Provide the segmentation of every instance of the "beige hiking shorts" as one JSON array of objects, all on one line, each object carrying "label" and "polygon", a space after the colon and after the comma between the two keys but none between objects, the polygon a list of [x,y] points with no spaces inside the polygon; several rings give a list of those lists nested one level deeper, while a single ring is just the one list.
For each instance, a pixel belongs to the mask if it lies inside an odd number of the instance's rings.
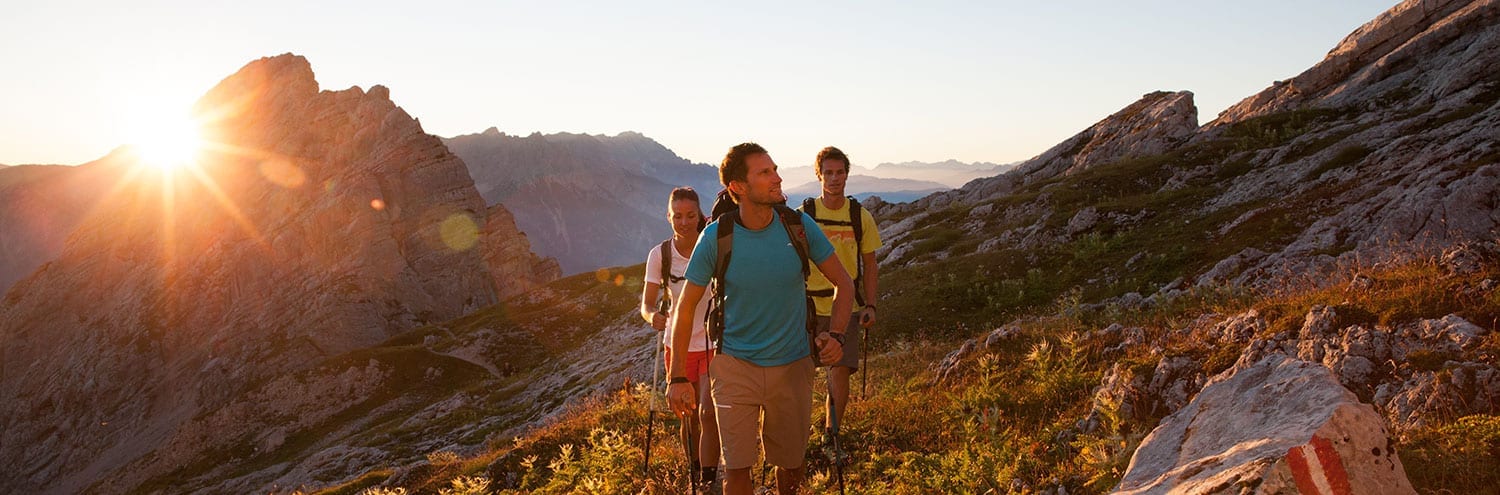
[{"label": "beige hiking shorts", "polygon": [[757,461],[757,448],[763,435],[766,462],[779,467],[794,469],[802,466],[810,437],[813,376],[815,372],[811,358],[804,358],[783,366],[761,367],[727,354],[719,354],[710,364],[712,394],[718,421],[724,468],[729,469],[751,468]]}]

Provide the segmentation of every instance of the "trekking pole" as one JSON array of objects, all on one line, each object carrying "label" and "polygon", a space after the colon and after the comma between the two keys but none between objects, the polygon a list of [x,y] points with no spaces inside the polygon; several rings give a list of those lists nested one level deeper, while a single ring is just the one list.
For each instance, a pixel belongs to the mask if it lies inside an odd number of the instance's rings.
[{"label": "trekking pole", "polygon": [[868,376],[869,372],[868,361],[868,356],[872,349],[870,337],[870,327],[863,327],[863,346],[860,365],[861,371],[861,400],[868,400]]},{"label": "trekking pole", "polygon": [[[841,458],[841,447],[839,441],[839,422],[836,407],[831,392],[826,400],[827,408],[827,414],[829,421],[829,437],[832,448],[832,452],[830,456],[835,469],[836,478],[839,488],[839,493],[843,495],[845,491],[842,465]],[[829,389],[832,390],[832,377],[830,372],[828,377],[829,381]]]},{"label": "trekking pole", "polygon": [[650,462],[653,431],[653,426],[656,390],[657,384],[660,380],[661,365],[663,349],[661,345],[657,344],[657,349],[653,366],[652,380],[648,389],[647,406],[647,427],[643,466],[643,475],[649,475]]},{"label": "trekking pole", "polygon": [[[832,369],[831,365],[826,375],[827,381],[826,414],[829,426],[827,430],[827,436],[832,448],[830,456],[831,463],[834,467],[835,475],[839,488],[839,494],[844,495],[844,485],[842,465],[840,461],[841,448],[838,439],[839,426],[838,422],[837,409],[834,402]],[[822,363],[819,355],[820,348],[814,339],[813,351],[815,367],[820,367]]]},{"label": "trekking pole", "polygon": [[698,455],[694,447],[697,436],[695,417],[697,413],[693,413],[686,417],[682,418],[682,427],[680,431],[685,458],[685,464],[688,474],[687,479],[690,493],[696,495],[697,482],[695,465]]},{"label": "trekking pole", "polygon": [[[648,476],[649,472],[653,432],[654,408],[657,394],[655,389],[661,381],[660,376],[663,368],[662,363],[664,347],[657,338],[655,343],[656,351],[652,374],[652,381],[648,390],[647,428],[643,467],[643,476]],[[663,297],[658,303],[658,312],[669,318],[670,300]]]}]

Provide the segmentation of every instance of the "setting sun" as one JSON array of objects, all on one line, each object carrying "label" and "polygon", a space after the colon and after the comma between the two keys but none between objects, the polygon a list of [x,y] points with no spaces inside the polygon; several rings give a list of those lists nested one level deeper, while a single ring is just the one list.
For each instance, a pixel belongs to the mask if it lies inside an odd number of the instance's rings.
[{"label": "setting sun", "polygon": [[143,165],[165,171],[176,170],[194,162],[203,145],[200,128],[197,122],[187,117],[157,116],[139,124],[132,142],[136,148]]}]

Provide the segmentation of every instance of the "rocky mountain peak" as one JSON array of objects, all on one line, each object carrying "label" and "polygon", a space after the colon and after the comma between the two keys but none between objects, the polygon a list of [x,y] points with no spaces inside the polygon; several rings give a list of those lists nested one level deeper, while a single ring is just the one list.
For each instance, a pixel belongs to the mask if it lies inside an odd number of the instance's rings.
[{"label": "rocky mountain peak", "polygon": [[311,65],[304,57],[288,53],[276,56],[262,58],[247,64],[234,74],[224,79],[206,93],[194,107],[194,113],[201,114],[216,112],[233,112],[239,109],[281,109],[315,97],[319,90]]},{"label": "rocky mountain peak", "polygon": [[1191,91],[1170,92],[1157,91],[1144,95],[1140,99],[1018,167],[1019,173],[1042,178],[1079,172],[1093,166],[1129,158],[1163,153],[1192,136],[1198,126],[1196,109]]},{"label": "rocky mountain peak", "polygon": [[998,176],[976,179],[956,190],[937,193],[903,207],[896,207],[884,213],[899,214],[909,211],[931,211],[955,203],[973,203],[1007,193],[1020,186],[1078,173],[1091,168],[1127,159],[1164,153],[1192,138],[1198,128],[1197,112],[1191,91],[1157,91],[1148,94],[1035,157]]},{"label": "rocky mountain peak", "polygon": [[1427,102],[1466,88],[1487,77],[1488,69],[1500,61],[1500,55],[1484,48],[1494,41],[1450,46],[1453,39],[1495,24],[1498,13],[1494,2],[1462,0],[1406,0],[1385,12],[1348,35],[1317,64],[1291,79],[1276,82],[1270,87],[1226,109],[1209,127],[1217,127],[1303,106],[1336,106],[1396,99],[1416,87],[1426,88],[1416,96]]},{"label": "rocky mountain peak", "polygon": [[[320,91],[305,58],[284,55],[254,61],[210,90],[195,107],[213,144],[193,169],[166,174],[126,159],[120,166],[130,168],[68,238],[60,255],[14,287],[0,304],[0,394],[13,399],[0,403],[0,444],[29,446],[0,452],[0,462],[19,467],[0,476],[0,491],[80,492],[97,479],[142,479],[161,474],[196,450],[147,455],[168,440],[180,422],[230,404],[251,385],[315,365],[322,358],[364,348],[425,323],[449,320],[556,277],[555,263],[537,259],[506,213],[485,206],[459,158],[391,101],[387,89]],[[506,266],[489,267],[485,256],[504,252]]]}]

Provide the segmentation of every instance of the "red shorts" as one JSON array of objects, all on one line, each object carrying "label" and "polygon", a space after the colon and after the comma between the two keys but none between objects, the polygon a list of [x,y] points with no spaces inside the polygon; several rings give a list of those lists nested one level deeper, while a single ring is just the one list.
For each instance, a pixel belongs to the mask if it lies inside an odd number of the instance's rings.
[{"label": "red shorts", "polygon": [[[714,352],[711,350],[703,351],[691,351],[686,354],[685,371],[689,380],[693,385],[697,390],[702,379],[708,372],[709,365],[712,360]],[[671,349],[667,348],[665,352],[668,358],[665,363],[667,367],[666,371],[670,374],[671,353]]]}]

